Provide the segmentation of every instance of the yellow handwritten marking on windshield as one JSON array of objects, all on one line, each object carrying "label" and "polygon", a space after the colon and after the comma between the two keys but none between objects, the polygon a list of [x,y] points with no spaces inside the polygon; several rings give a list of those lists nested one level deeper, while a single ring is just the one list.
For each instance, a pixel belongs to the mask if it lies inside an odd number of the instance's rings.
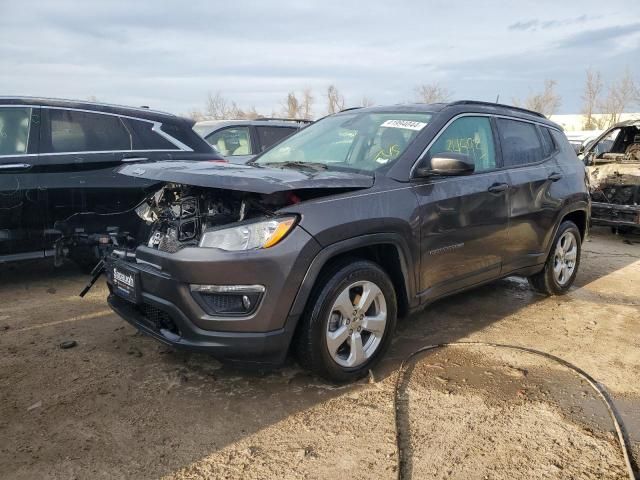
[{"label": "yellow handwritten marking on windshield", "polygon": [[388,152],[381,148],[379,152],[375,155],[374,159],[375,161],[382,160],[389,160],[394,159],[401,153],[400,146],[395,144],[389,146]]}]

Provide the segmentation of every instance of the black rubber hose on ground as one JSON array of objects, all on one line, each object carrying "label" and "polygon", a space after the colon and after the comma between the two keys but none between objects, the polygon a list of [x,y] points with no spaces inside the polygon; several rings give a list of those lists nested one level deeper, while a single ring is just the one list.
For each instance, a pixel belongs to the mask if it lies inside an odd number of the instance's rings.
[{"label": "black rubber hose on ground", "polygon": [[426,346],[413,352],[403,360],[398,370],[394,392],[394,401],[397,466],[397,480],[402,480],[405,464],[402,451],[399,424],[399,404],[398,400],[400,387],[407,366],[413,358],[421,353],[450,346],[468,346],[502,348],[520,351],[543,357],[554,361],[566,367],[588,382],[604,403],[614,424],[618,440],[624,459],[628,475],[630,480],[640,480],[635,474],[634,463],[631,453],[630,443],[621,418],[614,405],[606,389],[585,371],[563,359],[551,354],[530,348],[512,345],[483,342],[452,342]]}]

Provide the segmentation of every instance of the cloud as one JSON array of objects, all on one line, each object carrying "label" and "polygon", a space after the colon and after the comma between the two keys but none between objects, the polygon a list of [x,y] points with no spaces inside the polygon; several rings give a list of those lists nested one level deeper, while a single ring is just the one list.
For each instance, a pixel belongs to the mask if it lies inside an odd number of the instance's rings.
[{"label": "cloud", "polygon": [[528,31],[545,30],[573,25],[582,24],[588,21],[600,18],[600,16],[589,16],[585,14],[574,18],[568,18],[556,20],[548,20],[544,21],[537,19],[533,19],[525,21],[519,21],[509,25],[507,28],[512,31]]},{"label": "cloud", "polygon": [[631,23],[633,24],[622,25],[583,31],[568,37],[559,42],[558,45],[561,48],[584,48],[588,46],[597,45],[603,48],[609,45],[613,41],[617,39],[635,34],[640,33],[640,23]]},{"label": "cloud", "polygon": [[[581,0],[579,17],[574,6],[552,0],[538,0],[536,11],[554,13],[554,18],[522,18],[523,12],[532,12],[519,2],[482,2],[460,0],[456,9],[450,8],[450,0],[407,0],[395,3],[381,0],[305,0],[235,0],[231,2],[189,1],[189,9],[179,2],[159,2],[153,0],[94,2],[71,0],[13,2],[0,0],[0,94],[85,98],[95,95],[100,101],[150,106],[179,113],[202,107],[208,92],[220,92],[243,108],[253,105],[262,113],[268,114],[282,103],[288,91],[313,88],[318,116],[324,112],[326,86],[336,84],[351,105],[366,95],[385,105],[411,100],[417,84],[437,82],[455,92],[457,98],[495,99],[497,91],[505,98],[525,95],[548,77],[558,80],[559,87],[573,85],[591,62],[605,73],[629,64],[633,75],[640,75],[640,67],[631,61],[638,56],[633,37],[620,37],[615,44],[594,42],[604,30],[628,23],[629,0],[609,0],[607,15],[592,23],[603,12],[601,0]],[[579,92],[562,104],[570,112],[579,108]],[[461,22],[460,11],[474,22]],[[586,27],[591,27],[586,37],[578,37]]]}]

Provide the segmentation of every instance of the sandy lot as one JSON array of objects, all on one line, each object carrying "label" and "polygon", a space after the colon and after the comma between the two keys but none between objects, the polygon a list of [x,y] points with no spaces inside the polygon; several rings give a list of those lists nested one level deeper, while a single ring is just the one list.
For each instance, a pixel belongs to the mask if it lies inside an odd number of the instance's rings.
[{"label": "sandy lot", "polygon": [[[84,300],[76,296],[87,279],[71,265],[58,269],[42,264],[0,266],[0,477],[8,479],[160,478],[181,479],[222,478],[396,478],[396,461],[393,401],[394,374],[401,360],[421,345],[459,341],[487,341],[527,346],[555,354],[583,368],[609,389],[624,419],[638,460],[640,453],[640,249],[639,238],[613,236],[605,229],[597,229],[586,244],[577,284],[566,297],[547,298],[533,294],[521,279],[510,278],[433,304],[423,312],[401,321],[390,354],[369,380],[336,389],[299,369],[291,359],[282,369],[263,372],[233,369],[205,355],[177,352],[139,334],[108,310],[105,303],[106,289],[101,281]],[[605,409],[586,384],[562,367],[528,354],[480,347],[452,347],[421,355],[410,367],[400,387],[400,423],[405,478],[509,479],[518,478],[625,478],[624,464]],[[58,348],[64,340],[76,340],[76,348]]]}]

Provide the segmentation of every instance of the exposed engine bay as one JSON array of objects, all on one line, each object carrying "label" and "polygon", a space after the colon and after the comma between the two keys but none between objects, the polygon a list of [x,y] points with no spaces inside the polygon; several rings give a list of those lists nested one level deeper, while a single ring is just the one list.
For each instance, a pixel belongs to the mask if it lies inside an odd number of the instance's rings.
[{"label": "exposed engine bay", "polygon": [[584,157],[587,172],[589,179],[591,195],[593,201],[592,210],[592,218],[594,222],[613,226],[640,227],[640,122],[629,122],[615,126],[606,132],[589,148]]},{"label": "exposed engine bay", "polygon": [[284,206],[300,202],[300,197],[294,192],[283,192],[271,194],[259,194],[175,184],[167,184],[144,202],[136,210],[137,214],[152,228],[146,244],[148,247],[171,253],[189,246],[197,246],[203,232],[208,229],[260,217],[269,217],[274,215],[275,211]]}]

